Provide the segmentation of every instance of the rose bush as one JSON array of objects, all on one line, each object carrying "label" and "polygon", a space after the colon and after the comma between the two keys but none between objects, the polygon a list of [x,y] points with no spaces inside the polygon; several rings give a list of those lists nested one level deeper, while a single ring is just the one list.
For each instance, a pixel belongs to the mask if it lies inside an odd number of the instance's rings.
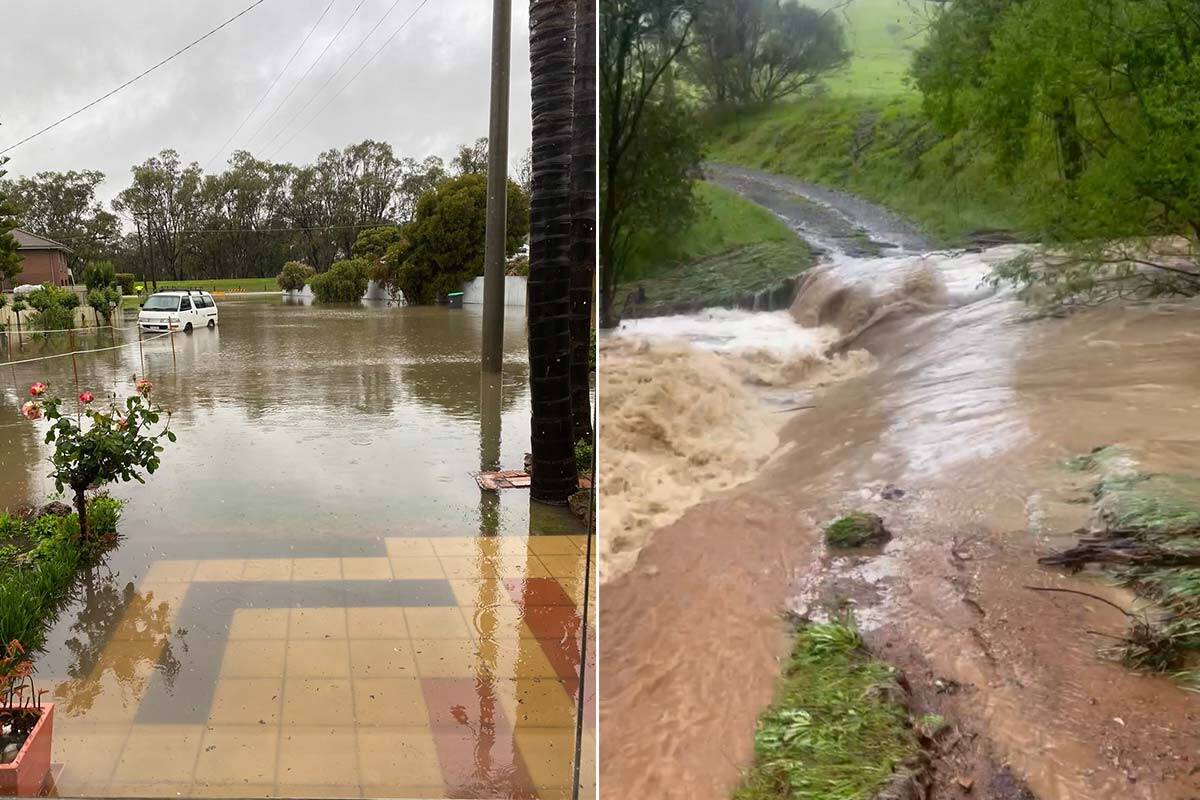
[{"label": "rose bush", "polygon": [[74,494],[74,504],[79,517],[81,539],[90,538],[84,492],[115,481],[144,483],[142,471],[152,475],[160,466],[161,440],[176,442],[176,434],[169,428],[170,414],[166,413],[166,421],[158,428],[164,411],[149,399],[154,385],[144,377],[136,382],[136,393],[121,406],[114,401],[107,409],[98,409],[91,391],[79,394],[79,409],[76,415],[63,414],[62,399],[48,393],[47,385],[40,382],[30,385],[30,395],[36,399],[24,403],[20,413],[31,421],[44,417],[51,423],[44,442],[55,445],[50,460],[54,469],[50,475],[60,493],[68,486]]}]

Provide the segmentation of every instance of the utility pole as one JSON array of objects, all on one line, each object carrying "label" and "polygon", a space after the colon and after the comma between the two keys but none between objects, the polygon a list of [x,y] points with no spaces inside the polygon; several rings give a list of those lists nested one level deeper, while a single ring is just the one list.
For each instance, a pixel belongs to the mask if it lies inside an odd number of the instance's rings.
[{"label": "utility pole", "polygon": [[499,374],[502,370],[505,290],[507,170],[508,146],[511,0],[493,0],[493,23],[490,125],[489,131],[488,196],[486,219],[482,337],[482,372],[488,374]]}]

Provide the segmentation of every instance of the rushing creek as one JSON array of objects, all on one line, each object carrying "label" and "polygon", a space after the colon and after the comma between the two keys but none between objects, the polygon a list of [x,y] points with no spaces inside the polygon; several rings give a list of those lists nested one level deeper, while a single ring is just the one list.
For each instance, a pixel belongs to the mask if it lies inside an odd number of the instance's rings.
[{"label": "rushing creek", "polygon": [[[1061,459],[1110,442],[1129,447],[1146,469],[1196,473],[1200,450],[1197,342],[1200,307],[1192,303],[1101,307],[1060,319],[1032,319],[1020,300],[983,282],[992,265],[1017,253],[1013,245],[974,252],[931,252],[904,223],[859,201],[766,174],[721,167],[709,176],[776,212],[827,252],[821,265],[803,279],[791,309],[767,312],[722,311],[629,322],[602,344],[602,557],[602,785],[615,796],[727,798],[751,758],[755,718],[768,703],[788,639],[779,615],[786,608],[804,612],[831,584],[851,599],[870,644],[914,678],[953,687],[944,707],[980,740],[987,759],[1010,768],[1041,799],[1190,798],[1200,793],[1200,698],[1166,679],[1138,676],[1099,656],[1104,641],[1087,632],[1121,633],[1125,622],[1115,610],[1085,598],[1029,592],[1027,585],[1073,587],[1131,604],[1118,589],[1037,566],[1036,556],[1072,541],[1072,532],[1087,521],[1086,478],[1060,468]],[[824,551],[821,525],[851,506],[884,516],[896,537],[877,558],[856,562]],[[845,242],[878,244],[875,254]]]}]

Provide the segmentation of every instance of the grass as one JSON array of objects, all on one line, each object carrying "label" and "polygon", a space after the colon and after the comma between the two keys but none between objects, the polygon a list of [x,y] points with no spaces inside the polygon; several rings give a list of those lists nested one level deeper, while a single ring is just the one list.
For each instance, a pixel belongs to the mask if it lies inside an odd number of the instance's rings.
[{"label": "grass", "polygon": [[832,96],[806,98],[757,110],[714,116],[707,123],[707,157],[711,160],[762,169],[855,193],[894,209],[921,226],[933,240],[947,245],[965,242],[974,231],[998,229],[1021,230],[1025,218],[1021,194],[995,178],[989,156],[957,139],[944,139],[921,114],[919,95],[909,94],[890,97]]},{"label": "grass", "polygon": [[844,548],[851,548],[880,543],[889,539],[890,535],[877,515],[864,512],[851,512],[837,519],[825,528],[824,535],[827,542],[832,546]]},{"label": "grass", "polygon": [[[910,0],[855,0],[838,12],[852,56],[846,68],[826,81],[831,92],[838,95],[877,96],[887,97],[912,91],[905,79],[915,50],[924,40],[924,22],[913,10]],[[842,0],[807,0],[806,5],[822,11],[841,4]]]},{"label": "grass", "polygon": [[734,795],[735,800],[870,800],[889,781],[896,765],[918,754],[918,742],[908,723],[907,710],[893,699],[897,692],[895,670],[867,654],[855,629],[848,625],[836,622],[810,625],[800,629],[780,681],[775,702],[761,717],[755,739],[755,761]]},{"label": "grass", "polygon": [[646,237],[635,243],[616,297],[616,308],[622,308],[629,293],[640,287],[647,301],[636,309],[640,316],[714,306],[731,305],[741,296],[776,286],[782,280],[796,276],[812,266],[815,260],[807,245],[784,223],[769,211],[719,186],[698,181],[694,189],[700,201],[697,218],[670,238],[650,240]]},{"label": "grass", "polygon": [[[0,512],[0,642],[19,640],[28,652],[40,649],[44,642],[45,631],[62,605],[69,597],[72,584],[79,569],[96,561],[101,554],[93,551],[79,539],[79,523],[76,514],[61,516],[48,515],[29,521]],[[101,494],[89,501],[87,513],[92,533],[106,541],[114,541],[121,502]]]}]

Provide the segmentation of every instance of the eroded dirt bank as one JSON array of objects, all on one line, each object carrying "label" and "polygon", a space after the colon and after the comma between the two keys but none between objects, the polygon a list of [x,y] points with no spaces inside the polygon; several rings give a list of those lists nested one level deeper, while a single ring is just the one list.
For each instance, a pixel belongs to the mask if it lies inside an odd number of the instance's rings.
[{"label": "eroded dirt bank", "polygon": [[[834,258],[830,286],[793,310],[799,318],[813,312],[820,324],[855,333],[851,346],[869,349],[878,366],[811,395],[814,408],[792,412],[778,434],[782,446],[755,478],[688,510],[676,522],[654,532],[629,571],[604,583],[601,632],[604,693],[601,782],[613,797],[727,798],[751,757],[755,717],[769,701],[786,639],[778,615],[785,606],[804,613],[831,602],[850,601],[873,649],[907,671],[918,699],[960,723],[966,735],[965,758],[942,765],[956,773],[940,783],[936,797],[1018,797],[1013,775],[1044,800],[1106,798],[1185,799],[1200,795],[1200,698],[1164,678],[1140,676],[1098,656],[1104,641],[1086,631],[1121,633],[1125,622],[1113,609],[1090,599],[1032,592],[1025,585],[1079,588],[1130,605],[1121,592],[1035,565],[1037,555],[1073,542],[1072,531],[1087,521],[1087,478],[1060,468],[1062,458],[1116,441],[1138,453],[1146,469],[1200,473],[1200,433],[1193,423],[1200,400],[1200,307],[1190,304],[1094,309],[1063,320],[1022,321],[1023,310],[1013,299],[976,289],[990,256],[893,254],[880,259]],[[819,541],[820,525],[850,506],[876,512],[886,519],[895,537],[878,556],[855,559],[830,554]],[[844,309],[883,309],[882,298],[922,268],[939,277],[943,291],[881,316],[863,329]],[[888,484],[904,490],[900,499],[883,499]],[[780,395],[758,391],[765,403],[780,402]]]}]

